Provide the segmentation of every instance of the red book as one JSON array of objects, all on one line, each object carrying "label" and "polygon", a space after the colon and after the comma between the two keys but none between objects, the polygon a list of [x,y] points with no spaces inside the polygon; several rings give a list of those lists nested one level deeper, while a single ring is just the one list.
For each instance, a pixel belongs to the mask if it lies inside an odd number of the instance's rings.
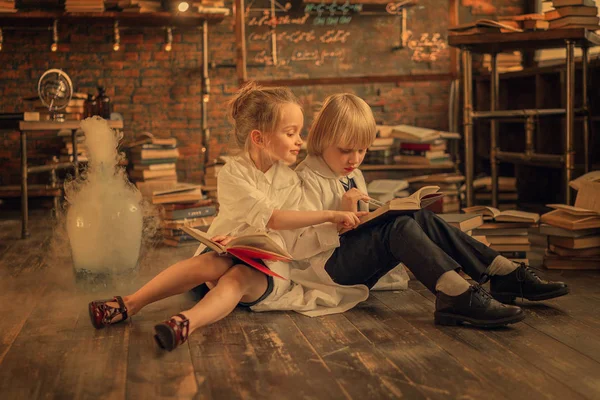
[{"label": "red book", "polygon": [[212,240],[208,234],[199,230],[187,226],[183,226],[182,230],[216,252],[220,255],[230,255],[239,259],[260,271],[268,275],[283,279],[287,279],[270,270],[261,260],[291,262],[293,257],[284,249],[269,237],[266,233],[262,233],[240,236],[235,238],[225,245]]}]

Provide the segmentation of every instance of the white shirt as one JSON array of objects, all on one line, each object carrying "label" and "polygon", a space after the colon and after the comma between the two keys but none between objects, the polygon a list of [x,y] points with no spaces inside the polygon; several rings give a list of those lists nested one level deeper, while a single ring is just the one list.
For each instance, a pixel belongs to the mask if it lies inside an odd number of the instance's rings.
[{"label": "white shirt", "polygon": [[[340,210],[342,197],[346,192],[339,178],[329,167],[321,157],[308,155],[304,161],[297,166],[296,171],[303,183],[304,198],[301,204],[302,209],[309,210]],[[335,247],[339,247],[339,237],[336,231],[314,230],[306,229],[297,239],[292,249],[292,255],[301,254],[312,248],[311,243],[318,242],[322,244],[319,250],[329,253],[329,257],[333,252],[330,246],[335,243]],[[409,278],[403,264],[399,264],[379,280],[372,290],[399,290],[407,288]],[[354,180],[357,189],[363,193],[367,193],[366,183],[361,171],[356,169],[347,177]],[[359,211],[368,211],[368,205],[361,201],[359,205]]]},{"label": "white shirt", "polygon": [[[336,226],[330,223],[326,223],[303,230],[287,231],[273,231],[266,227],[274,209],[302,209],[303,194],[301,183],[296,173],[282,163],[275,164],[265,173],[258,170],[250,159],[244,156],[238,156],[230,160],[220,171],[218,177],[218,187],[219,213],[207,232],[211,235],[229,235],[234,236],[263,231],[280,244],[288,247],[295,242],[298,235],[306,231],[322,233],[323,238],[327,238],[329,242],[317,243],[308,253],[296,255],[298,259],[312,258],[289,263],[279,262],[266,262],[270,269],[287,279],[273,278],[274,286],[273,292],[265,299],[250,309],[256,311],[279,310],[293,310],[308,316],[316,316],[342,312],[351,308],[368,297],[368,289],[365,285],[349,286],[335,285],[323,268],[325,262],[339,244]],[[194,255],[200,254],[204,250],[205,246],[201,245]],[[320,251],[324,245],[329,251]]]}]

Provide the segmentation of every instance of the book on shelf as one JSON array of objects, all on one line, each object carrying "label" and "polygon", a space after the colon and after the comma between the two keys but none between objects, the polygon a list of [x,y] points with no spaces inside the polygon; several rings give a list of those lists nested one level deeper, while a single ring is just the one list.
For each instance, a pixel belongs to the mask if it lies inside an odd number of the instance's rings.
[{"label": "book on shelf", "polygon": [[436,130],[414,126],[406,125],[397,125],[392,127],[392,137],[395,138],[413,143],[420,143],[431,142],[440,139],[440,132]]},{"label": "book on shelf", "polygon": [[499,32],[503,31],[508,32],[520,32],[524,31],[520,28],[519,24],[514,21],[507,20],[499,21],[488,19],[479,19],[472,22],[462,24],[448,28],[450,34],[459,34],[463,31],[468,30],[475,28],[487,28],[494,32]]},{"label": "book on shelf", "polygon": [[477,214],[469,214],[450,213],[446,214],[439,214],[440,219],[441,218],[449,224],[459,229],[464,232],[471,231],[479,227],[483,224],[483,220],[481,215]]},{"label": "book on shelf", "polygon": [[[364,226],[392,217],[408,212],[415,211],[425,208],[431,205],[442,198],[444,194],[439,192],[439,187],[435,186],[428,186],[420,189],[408,197],[402,198],[395,198],[391,200],[375,210],[360,218],[360,224],[354,229],[359,229]],[[345,229],[341,231],[342,234],[350,230]]]},{"label": "book on shelf", "polygon": [[482,214],[485,220],[493,220],[497,222],[512,222],[529,223],[534,224],[538,222],[540,218],[540,214],[514,210],[509,210],[501,211],[496,208],[488,206],[474,206],[463,208],[463,211],[467,213],[475,213]]},{"label": "book on shelf", "polygon": [[550,236],[555,236],[573,238],[587,236],[596,234],[600,234],[600,230],[597,228],[584,229],[576,230],[571,230],[552,225],[541,223],[538,231],[542,234]]},{"label": "book on shelf", "polygon": [[597,6],[595,0],[553,0],[551,3],[554,8],[557,9],[561,7],[572,6],[586,6],[593,7]]},{"label": "book on shelf", "polygon": [[176,169],[176,164],[174,163],[164,163],[160,164],[147,164],[149,165],[134,164],[132,167],[133,170],[139,171],[143,171],[150,170],[150,171],[165,170]]},{"label": "book on shelf", "polygon": [[521,23],[524,30],[548,30],[550,26],[550,25],[549,21],[543,20],[526,20]]},{"label": "book on shelf", "polygon": [[171,169],[142,169],[144,170],[137,169],[133,169],[129,172],[129,176],[133,179],[140,180],[147,180],[161,178],[177,178],[177,174],[175,168]]},{"label": "book on shelf", "polygon": [[505,236],[489,235],[487,238],[489,242],[493,245],[529,245],[531,244],[529,240],[528,236]]},{"label": "book on shelf", "polygon": [[131,152],[131,156],[132,160],[147,160],[162,159],[160,160],[169,159],[175,159],[179,158],[180,153],[178,148],[152,149],[144,149],[139,147],[135,147]]},{"label": "book on shelf", "polygon": [[181,229],[220,255],[224,255],[228,254],[241,260],[247,263],[251,266],[268,275],[284,279],[286,279],[271,270],[266,266],[258,260],[281,261],[288,262],[293,260],[292,256],[265,233],[258,233],[236,237],[228,243],[224,245],[215,241],[206,233],[190,227],[185,227]]},{"label": "book on shelf", "polygon": [[570,6],[560,7],[550,11],[544,13],[545,19],[549,21],[558,19],[563,17],[572,16],[589,16],[594,17],[598,15],[598,9],[595,5],[593,6],[581,6],[576,5]]},{"label": "book on shelf", "polygon": [[549,29],[570,28],[580,27],[589,29],[596,30],[600,29],[600,18],[596,17],[588,16],[568,16],[556,19],[549,22]]}]

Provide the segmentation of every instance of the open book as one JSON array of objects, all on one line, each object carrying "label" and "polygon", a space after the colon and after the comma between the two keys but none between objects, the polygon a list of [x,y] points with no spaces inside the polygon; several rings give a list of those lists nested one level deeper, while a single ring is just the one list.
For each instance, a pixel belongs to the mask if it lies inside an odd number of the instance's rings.
[{"label": "open book", "polygon": [[199,230],[186,226],[181,228],[186,233],[199,241],[220,255],[224,255],[228,254],[241,260],[251,266],[268,275],[284,279],[286,279],[272,271],[258,260],[280,261],[289,262],[294,258],[284,249],[274,241],[265,233],[259,233],[237,237],[225,245],[219,243],[212,240],[208,234]]},{"label": "open book", "polygon": [[[416,211],[429,206],[444,196],[444,194],[439,192],[439,186],[425,186],[420,189],[408,197],[402,198],[395,198],[386,203],[372,212],[360,218],[360,223],[357,228],[373,224],[386,218],[391,217],[409,212]],[[351,229],[344,229],[339,233],[345,233]]]},{"label": "open book", "polygon": [[464,213],[472,213],[481,214],[485,220],[493,220],[497,222],[506,222],[529,223],[536,223],[540,220],[539,214],[514,210],[509,210],[501,211],[496,208],[488,206],[474,206],[463,208]]},{"label": "open book", "polygon": [[580,207],[574,207],[569,205],[557,204],[547,204],[548,207],[554,208],[554,210],[542,216],[541,221],[547,224],[557,226],[569,230],[592,229],[600,228],[600,213],[594,210],[585,209]]}]

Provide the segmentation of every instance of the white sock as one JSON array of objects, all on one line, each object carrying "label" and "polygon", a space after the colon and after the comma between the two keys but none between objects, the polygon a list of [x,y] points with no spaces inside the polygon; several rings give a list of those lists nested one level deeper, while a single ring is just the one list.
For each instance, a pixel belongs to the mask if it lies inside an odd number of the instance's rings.
[{"label": "white sock", "polygon": [[444,273],[438,280],[436,284],[436,290],[445,294],[449,296],[457,296],[465,292],[472,286],[455,271],[453,270]]},{"label": "white sock", "polygon": [[512,272],[518,268],[518,264],[515,263],[502,256],[497,256],[492,262],[486,270],[486,274],[490,276],[497,275],[506,275]]}]

